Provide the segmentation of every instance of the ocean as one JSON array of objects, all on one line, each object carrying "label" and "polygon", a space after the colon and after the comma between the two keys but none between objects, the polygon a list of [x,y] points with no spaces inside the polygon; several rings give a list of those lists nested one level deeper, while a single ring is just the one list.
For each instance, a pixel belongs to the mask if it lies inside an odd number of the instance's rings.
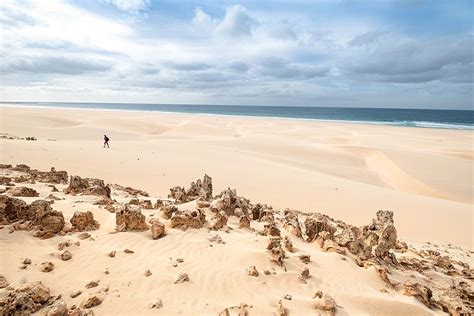
[{"label": "ocean", "polygon": [[346,122],[428,128],[459,129],[474,129],[474,110],[447,110],[411,109],[363,108],[315,107],[279,106],[247,106],[225,105],[188,105],[154,104],[110,103],[75,103],[53,102],[0,102],[0,105],[8,105],[36,107],[91,109],[97,109],[131,111],[150,111],[179,113],[204,114],[281,118]]}]

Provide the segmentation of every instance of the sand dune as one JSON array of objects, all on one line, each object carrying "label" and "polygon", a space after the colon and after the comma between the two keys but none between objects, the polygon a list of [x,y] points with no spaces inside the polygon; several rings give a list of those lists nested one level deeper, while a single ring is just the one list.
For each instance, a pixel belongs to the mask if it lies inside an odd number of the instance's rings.
[{"label": "sand dune", "polygon": [[[390,209],[396,213],[402,238],[415,241],[429,240],[472,247],[473,168],[471,159],[473,131],[424,129],[279,119],[231,117],[221,116],[80,110],[44,109],[1,107],[1,132],[21,136],[37,136],[39,140],[34,142],[1,140],[1,163],[24,162],[35,168],[47,169],[53,166],[86,176],[99,177],[111,183],[126,183],[162,196],[167,194],[168,188],[177,183],[188,183],[206,172],[214,176],[216,189],[222,189],[230,183],[244,196],[271,204],[276,208],[290,207],[307,211],[320,211],[360,226],[378,209]],[[103,134],[108,134],[112,141],[110,150],[103,150],[101,140]]]}]

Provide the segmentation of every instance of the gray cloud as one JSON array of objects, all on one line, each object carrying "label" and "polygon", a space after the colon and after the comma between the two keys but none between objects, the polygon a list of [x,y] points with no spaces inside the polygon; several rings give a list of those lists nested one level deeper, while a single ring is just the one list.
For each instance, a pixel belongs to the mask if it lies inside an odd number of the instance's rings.
[{"label": "gray cloud", "polygon": [[282,58],[274,57],[269,57],[262,60],[260,64],[259,73],[263,75],[279,79],[307,79],[317,77],[322,77],[328,75],[330,67],[323,65],[319,66],[304,64],[304,65],[291,62]]},{"label": "gray cloud", "polygon": [[375,81],[402,82],[425,82],[446,79],[456,80],[456,77],[464,77],[471,67],[470,66],[474,61],[472,47],[474,47],[473,35],[460,38],[454,38],[426,41],[417,41],[406,39],[388,39],[379,43],[375,49],[368,53],[354,59],[351,65],[346,65],[346,70],[356,74],[362,75]]},{"label": "gray cloud", "polygon": [[200,62],[177,63],[172,62],[170,63],[165,64],[168,68],[176,70],[185,71],[194,71],[205,70],[210,68],[212,67],[208,64]]},{"label": "gray cloud", "polygon": [[26,56],[21,57],[7,58],[4,64],[2,66],[4,72],[29,72],[37,74],[56,74],[75,75],[96,72],[103,72],[109,70],[112,66],[110,63],[102,61],[94,60],[48,56],[36,56],[34,57]]}]

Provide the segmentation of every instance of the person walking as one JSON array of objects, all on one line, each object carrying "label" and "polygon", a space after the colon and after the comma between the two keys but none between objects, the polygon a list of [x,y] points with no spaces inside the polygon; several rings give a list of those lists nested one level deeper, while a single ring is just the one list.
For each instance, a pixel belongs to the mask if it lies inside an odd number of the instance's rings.
[{"label": "person walking", "polygon": [[105,136],[104,134],[104,149],[107,145],[107,148],[110,148],[109,145],[108,141],[109,143],[109,139],[106,134]]}]

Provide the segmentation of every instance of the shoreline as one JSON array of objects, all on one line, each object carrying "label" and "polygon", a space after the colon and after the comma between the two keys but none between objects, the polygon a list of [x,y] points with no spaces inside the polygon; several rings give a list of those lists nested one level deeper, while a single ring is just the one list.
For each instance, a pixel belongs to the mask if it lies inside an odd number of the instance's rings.
[{"label": "shoreline", "polygon": [[[426,121],[399,121],[395,122],[373,121],[352,120],[326,119],[309,118],[287,117],[253,115],[224,114],[214,113],[203,113],[155,110],[156,111],[148,110],[116,109],[96,108],[70,107],[39,105],[20,105],[13,103],[0,103],[0,108],[4,107],[17,108],[34,108],[49,109],[72,110],[83,110],[102,111],[121,112],[144,113],[155,113],[170,114],[185,115],[208,116],[230,117],[243,118],[259,118],[266,119],[289,120],[316,122],[320,122],[350,124],[380,126],[389,126],[394,127],[430,129],[455,130],[459,130],[474,131],[474,125],[459,124],[451,123],[442,123]],[[410,124],[399,124],[406,122]],[[360,108],[363,109],[372,109],[370,108]],[[457,110],[461,112],[465,110]]]}]

